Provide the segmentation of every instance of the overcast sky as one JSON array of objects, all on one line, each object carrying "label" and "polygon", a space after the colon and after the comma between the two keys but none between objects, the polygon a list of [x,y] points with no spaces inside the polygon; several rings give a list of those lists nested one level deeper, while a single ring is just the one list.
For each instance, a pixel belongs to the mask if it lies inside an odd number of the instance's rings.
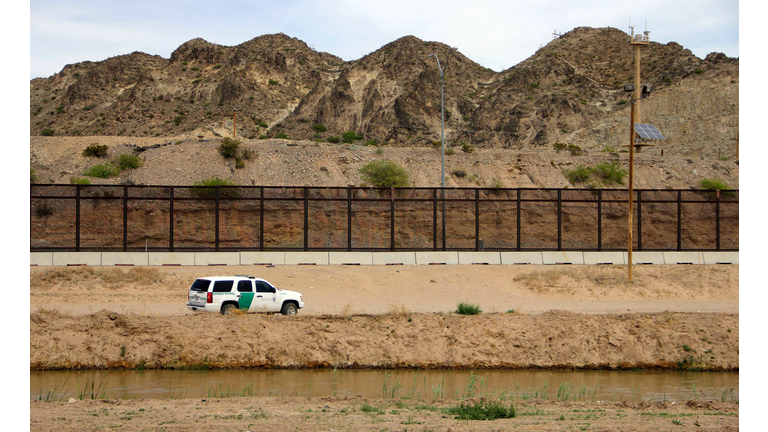
[{"label": "overcast sky", "polygon": [[461,53],[483,66],[499,71],[509,68],[531,56],[539,48],[552,40],[554,32],[564,33],[580,26],[613,27],[627,32],[631,21],[637,31],[650,30],[652,41],[663,43],[678,42],[701,58],[716,50],[734,58],[739,56],[739,2],[735,0],[647,0],[634,2],[591,0],[533,0],[524,2],[491,0],[453,1],[388,0],[383,2],[343,0],[258,0],[242,1],[166,0],[99,1],[89,0],[32,0],[30,4],[30,78],[47,77],[59,72],[65,65],[85,61],[99,61],[114,56],[139,51],[168,58],[180,44],[197,37],[219,44],[233,46],[261,35],[281,32],[304,41],[319,51],[324,51],[348,60],[357,59],[403,36],[413,35],[423,40],[442,42],[458,48]]}]

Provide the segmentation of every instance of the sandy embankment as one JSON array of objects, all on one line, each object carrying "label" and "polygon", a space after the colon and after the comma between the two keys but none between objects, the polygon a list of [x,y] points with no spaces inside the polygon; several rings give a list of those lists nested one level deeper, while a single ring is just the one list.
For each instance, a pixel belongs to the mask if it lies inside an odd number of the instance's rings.
[{"label": "sandy embankment", "polygon": [[[31,268],[31,369],[135,367],[140,361],[147,367],[172,368],[196,366],[217,367],[582,367],[586,368],[669,367],[738,370],[738,266],[644,266],[636,268],[633,283],[627,284],[623,267],[603,266],[531,267],[499,266],[397,267],[277,267],[177,268]],[[195,315],[184,309],[187,288],[196,276],[220,274],[255,273],[282,287],[303,292],[307,306],[298,317],[251,315],[225,317],[215,314]],[[462,301],[478,304],[485,313],[469,317],[450,313]]]}]

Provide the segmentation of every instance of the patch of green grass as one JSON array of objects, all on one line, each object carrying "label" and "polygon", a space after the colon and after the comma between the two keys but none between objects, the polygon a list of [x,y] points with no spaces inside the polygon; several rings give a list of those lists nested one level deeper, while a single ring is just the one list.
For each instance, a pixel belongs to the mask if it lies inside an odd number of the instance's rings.
[{"label": "patch of green grass", "polygon": [[624,179],[628,174],[627,170],[621,168],[617,160],[612,162],[602,162],[595,167],[595,171],[602,180],[604,184],[608,184],[617,183],[623,185],[624,183]]},{"label": "patch of green grass", "polygon": [[364,402],[360,409],[362,411],[360,412],[368,413],[372,413],[382,415],[384,414],[384,411],[380,408],[369,405],[367,402]]},{"label": "patch of green grass", "polygon": [[107,179],[111,177],[119,175],[120,171],[119,168],[111,164],[99,164],[93,166],[84,172],[83,175],[90,177],[98,178]]},{"label": "patch of green grass", "polygon": [[124,171],[130,169],[137,169],[142,165],[142,161],[136,155],[130,154],[121,154],[116,161],[117,166],[120,171]]},{"label": "patch of green grass", "polygon": [[342,134],[342,142],[344,143],[351,144],[358,140],[362,140],[364,137],[361,135],[357,135],[355,131],[351,131]]},{"label": "patch of green grass", "polygon": [[282,139],[286,139],[289,137],[284,133],[279,133],[275,135],[275,138]]},{"label": "patch of green grass", "polygon": [[365,181],[377,187],[383,187],[387,188],[394,187],[409,187],[409,177],[407,171],[400,165],[388,159],[383,160],[374,161],[362,167],[360,171]]},{"label": "patch of green grass", "polygon": [[458,304],[455,313],[463,315],[476,315],[482,313],[482,309],[477,305],[463,302]]},{"label": "patch of green grass", "polygon": [[72,177],[70,178],[70,182],[71,184],[80,185],[89,185],[91,184],[89,179],[77,177]]},{"label": "patch of green grass", "polygon": [[723,181],[719,179],[705,179],[700,181],[699,182],[699,188],[705,190],[724,190],[731,189],[728,184]]},{"label": "patch of green grass", "polygon": [[220,179],[216,177],[202,180],[193,183],[193,187],[191,192],[199,196],[210,197],[216,197],[216,189],[213,187],[224,187],[219,190],[219,197],[234,197],[238,196],[238,191],[233,187],[236,186],[231,180],[225,179]]},{"label": "patch of green grass", "polygon": [[314,130],[318,132],[318,133],[325,132],[327,131],[327,127],[325,125],[321,124],[314,124],[313,126]]},{"label": "patch of green grass", "polygon": [[583,183],[588,182],[593,172],[592,168],[580,165],[572,169],[567,169],[563,170],[563,173],[568,180],[572,185],[576,185],[578,183]]},{"label": "patch of green grass", "polygon": [[516,412],[514,406],[510,404],[509,409],[497,401],[491,401],[481,400],[470,404],[462,403],[460,406],[447,409],[447,413],[456,416],[455,418],[461,420],[493,420],[507,418],[512,418],[516,417]]}]

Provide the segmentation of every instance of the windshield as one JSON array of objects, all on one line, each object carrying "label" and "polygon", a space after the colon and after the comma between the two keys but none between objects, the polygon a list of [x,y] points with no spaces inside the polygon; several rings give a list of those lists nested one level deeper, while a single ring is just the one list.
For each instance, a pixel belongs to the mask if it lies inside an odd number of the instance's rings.
[{"label": "windshield", "polygon": [[201,279],[197,279],[192,285],[190,289],[190,290],[195,291],[207,292],[209,286],[211,282],[209,280]]}]

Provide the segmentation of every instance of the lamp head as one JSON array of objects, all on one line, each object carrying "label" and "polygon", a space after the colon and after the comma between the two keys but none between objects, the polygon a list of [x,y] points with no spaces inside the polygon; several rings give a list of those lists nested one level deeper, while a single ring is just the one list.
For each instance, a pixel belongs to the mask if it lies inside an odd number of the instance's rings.
[{"label": "lamp head", "polygon": [[633,92],[635,91],[635,87],[634,84],[630,83],[624,85],[624,91],[627,92]]},{"label": "lamp head", "polygon": [[643,85],[642,88],[642,96],[645,97],[649,96],[653,90],[652,86],[650,85]]}]

